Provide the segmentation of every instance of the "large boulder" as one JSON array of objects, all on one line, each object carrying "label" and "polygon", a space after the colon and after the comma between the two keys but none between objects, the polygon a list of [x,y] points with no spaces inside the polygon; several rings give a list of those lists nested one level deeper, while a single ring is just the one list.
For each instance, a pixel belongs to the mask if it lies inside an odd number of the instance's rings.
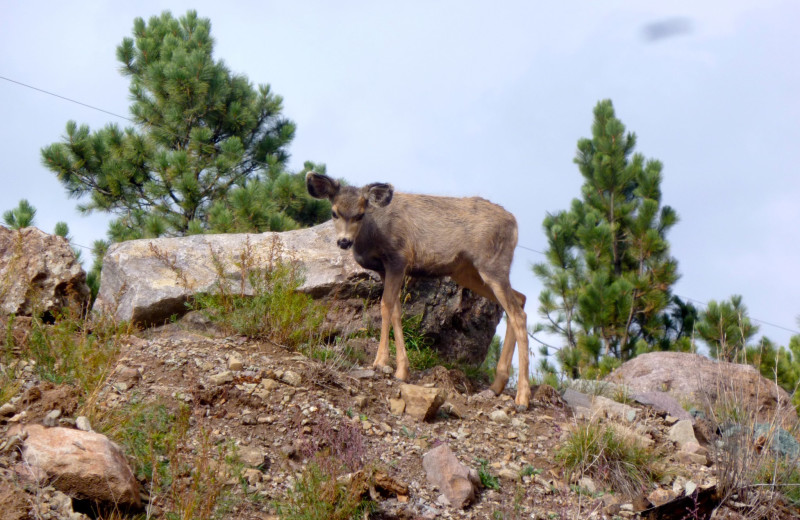
[{"label": "large boulder", "polygon": [[[323,329],[333,334],[349,334],[365,328],[380,329],[379,304],[382,286],[377,274],[362,268],[353,260],[352,253],[337,248],[332,222],[310,228],[279,233],[210,235],[136,240],[112,245],[104,259],[100,290],[94,309],[120,320],[129,320],[145,325],[160,324],[174,315],[182,315],[186,310],[185,303],[201,292],[217,291],[221,282],[233,291],[251,295],[253,290],[247,280],[247,269],[265,268],[275,261],[290,262],[299,268],[304,278],[300,290],[329,304],[329,311]],[[476,363],[484,359],[502,313],[499,306],[462,288],[448,279],[409,279],[403,294],[403,310],[406,316],[421,316],[420,332],[427,335],[445,359]]]},{"label": "large boulder", "polygon": [[7,315],[29,316],[34,312],[41,314],[59,311],[65,307],[85,308],[90,298],[90,290],[86,284],[86,276],[66,238],[48,234],[34,227],[13,230],[0,226],[0,314]]},{"label": "large boulder", "polygon": [[626,362],[606,377],[607,381],[626,385],[635,392],[649,392],[658,391],[667,392],[686,405],[704,409],[718,409],[718,404],[734,404],[751,413],[760,421],[771,421],[777,418],[779,423],[787,427],[795,426],[798,420],[796,411],[792,405],[790,395],[775,383],[762,376],[753,366],[716,361],[697,354],[677,352],[654,352],[640,355]]},{"label": "large boulder", "polygon": [[97,433],[59,427],[49,428],[36,424],[11,427],[8,436],[18,436],[23,440],[20,450],[23,462],[18,469],[25,477],[27,471],[34,478],[45,478],[57,489],[76,499],[121,507],[139,509],[141,505],[139,485],[121,450],[105,436]]}]

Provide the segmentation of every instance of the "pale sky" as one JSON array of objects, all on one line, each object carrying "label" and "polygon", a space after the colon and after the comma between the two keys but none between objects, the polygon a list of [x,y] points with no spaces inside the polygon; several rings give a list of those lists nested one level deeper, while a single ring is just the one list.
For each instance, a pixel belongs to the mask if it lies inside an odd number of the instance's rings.
[{"label": "pale sky", "polygon": [[[612,98],[619,119],[639,137],[637,151],[664,163],[663,202],[675,209],[681,218],[668,237],[682,277],[675,287],[676,294],[703,302],[741,293],[752,317],[781,327],[761,323],[761,333],[786,346],[800,314],[800,174],[800,46],[797,39],[800,4],[790,1],[660,2],[611,1],[555,2],[511,1],[295,2],[110,2],[0,1],[0,76],[119,114],[128,116],[128,81],[119,74],[114,49],[131,34],[134,17],[148,18],[169,9],[177,18],[190,9],[211,20],[216,57],[255,84],[268,82],[284,99],[284,115],[297,122],[297,135],[290,149],[292,170],[307,160],[327,163],[328,173],[357,185],[378,181],[389,182],[401,191],[459,196],[481,195],[508,208],[519,221],[519,245],[511,283],[527,295],[529,323],[536,321],[540,285],[529,269],[547,246],[541,226],[545,213],[567,209],[572,199],[580,196],[581,176],[572,161],[578,138],[591,136],[592,110],[599,99]],[[68,221],[75,243],[86,246],[105,236],[107,216],[81,217],[55,176],[40,164],[40,148],[61,138],[70,119],[97,129],[110,122],[128,125],[118,118],[0,79],[1,213],[26,198],[38,209],[37,226],[51,233],[57,220]],[[667,21],[680,30],[659,40],[648,39],[647,27]]]}]

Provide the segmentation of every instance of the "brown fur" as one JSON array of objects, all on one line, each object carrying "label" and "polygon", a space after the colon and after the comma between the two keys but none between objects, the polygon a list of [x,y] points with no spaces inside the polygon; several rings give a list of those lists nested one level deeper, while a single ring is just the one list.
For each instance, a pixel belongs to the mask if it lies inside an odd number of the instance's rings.
[{"label": "brown fur", "polygon": [[448,276],[461,285],[500,304],[510,318],[492,389],[498,395],[507,385],[515,343],[519,343],[519,364],[520,372],[516,400],[517,405],[528,407],[530,396],[528,377],[528,349],[526,315],[524,311],[525,296],[511,288],[509,274],[517,239],[517,225],[514,217],[500,206],[478,197],[458,198],[396,193],[391,185],[378,183],[359,188],[341,185],[330,177],[311,172],[306,177],[308,192],[316,198],[328,198],[331,202],[338,245],[345,249],[352,247],[355,260],[364,267],[378,272],[385,284],[381,304],[382,318],[381,337],[374,366],[379,367],[389,364],[388,338],[390,325],[394,328],[397,354],[396,378],[404,380],[408,377],[408,361],[403,340],[399,296],[404,276]]}]

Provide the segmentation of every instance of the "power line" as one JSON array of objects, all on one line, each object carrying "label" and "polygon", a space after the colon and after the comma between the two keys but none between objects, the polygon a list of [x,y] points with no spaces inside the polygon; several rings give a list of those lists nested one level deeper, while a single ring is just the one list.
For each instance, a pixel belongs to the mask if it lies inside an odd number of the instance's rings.
[{"label": "power line", "polygon": [[135,120],[129,118],[82,102],[27,84],[4,76],[0,76],[0,79],[40,92],[73,103],[119,118],[126,120],[133,123],[138,124]]}]

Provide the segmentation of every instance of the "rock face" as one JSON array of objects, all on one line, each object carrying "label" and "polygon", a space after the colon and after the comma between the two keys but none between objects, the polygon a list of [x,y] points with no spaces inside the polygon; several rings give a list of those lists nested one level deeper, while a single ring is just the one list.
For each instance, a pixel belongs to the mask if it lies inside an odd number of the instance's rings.
[{"label": "rock face", "polygon": [[41,313],[58,311],[64,307],[73,306],[83,308],[89,303],[90,291],[85,281],[86,275],[65,238],[48,234],[34,227],[13,230],[0,226],[0,314],[15,314],[19,316],[29,316],[35,311]]},{"label": "rock face", "polygon": [[124,456],[116,445],[100,434],[58,427],[46,428],[40,425],[32,424],[10,430],[8,435],[18,435],[22,438],[27,434],[21,448],[22,459],[26,463],[23,468],[27,467],[48,479],[55,488],[74,498],[127,507],[140,508],[141,504],[138,483]]},{"label": "rock face", "polygon": [[[144,324],[160,324],[175,314],[184,314],[185,305],[195,294],[216,290],[220,282],[236,293],[252,294],[253,290],[247,280],[245,264],[251,269],[263,268],[273,261],[290,262],[298,267],[304,278],[301,291],[328,303],[329,311],[323,328],[333,334],[351,333],[366,327],[380,328],[379,302],[382,288],[378,275],[362,268],[353,260],[352,253],[337,248],[332,224],[328,222],[311,228],[280,233],[204,235],[175,238],[145,239],[113,244],[104,259],[100,291],[94,309],[122,320],[130,320]],[[403,310],[406,316],[421,316],[420,331],[432,339],[434,348],[446,359],[474,363],[483,361],[502,313],[499,306],[462,288],[448,279],[410,279],[403,295]]]},{"label": "rock face", "polygon": [[480,486],[480,478],[477,471],[460,463],[447,444],[442,444],[428,451],[423,458],[423,466],[428,482],[440,490],[451,506],[464,508],[475,500],[475,492]]},{"label": "rock face", "polygon": [[769,421],[777,417],[781,425],[788,428],[797,424],[798,418],[788,393],[764,377],[753,366],[715,361],[697,354],[674,352],[654,352],[640,355],[625,363],[605,378],[610,382],[626,384],[636,392],[664,391],[683,401],[701,408],[720,402],[735,402],[753,413],[760,421]]}]

